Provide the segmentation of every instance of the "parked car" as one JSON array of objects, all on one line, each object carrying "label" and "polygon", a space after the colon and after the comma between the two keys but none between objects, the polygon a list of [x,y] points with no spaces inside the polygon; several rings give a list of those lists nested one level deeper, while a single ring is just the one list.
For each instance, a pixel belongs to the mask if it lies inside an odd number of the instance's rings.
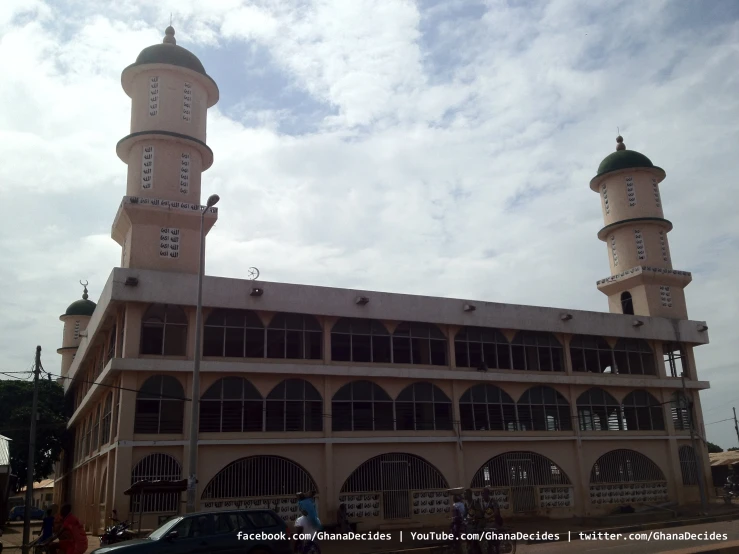
[{"label": "parked car", "polygon": [[[231,511],[203,512],[174,517],[144,538],[119,543],[95,549],[92,554],[153,554],[157,553],[176,554],[207,553],[232,554],[291,554],[292,550],[286,523],[272,510],[235,510]],[[272,536],[262,538],[248,537],[249,534],[263,534]]]},{"label": "parked car", "polygon": [[[23,521],[25,517],[25,506],[16,506],[9,512],[8,521]],[[33,520],[42,520],[45,516],[45,511],[36,507],[31,507],[31,513],[30,518]]]}]

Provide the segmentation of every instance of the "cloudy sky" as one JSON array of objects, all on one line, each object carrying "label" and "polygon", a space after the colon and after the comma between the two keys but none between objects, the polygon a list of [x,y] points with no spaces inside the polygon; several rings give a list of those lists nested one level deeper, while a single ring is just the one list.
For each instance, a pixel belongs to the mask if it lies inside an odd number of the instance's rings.
[{"label": "cloudy sky", "polygon": [[[606,311],[606,297],[596,290],[595,281],[609,274],[607,247],[595,237],[603,222],[599,198],[587,186],[602,158],[614,150],[618,126],[628,148],[641,151],[668,172],[661,189],[665,214],[676,226],[669,239],[675,268],[694,273],[687,291],[690,319],[709,321],[711,344],[695,350],[701,378],[711,380],[712,389],[703,395],[707,423],[727,418],[738,399],[739,222],[736,179],[739,172],[739,4],[734,0],[564,1],[254,0],[174,0],[161,2],[88,0],[3,0],[0,4],[0,189],[5,210],[0,222],[0,371],[27,370],[40,343],[46,368],[58,370],[62,326],[57,317],[81,292],[78,280],[88,279],[95,300],[121,253],[109,229],[125,189],[126,167],[115,155],[115,143],[129,132],[130,100],[120,87],[120,73],[145,46],[160,42],[172,12],[179,44],[196,53],[221,89],[221,100],[209,113],[208,141],[217,161],[203,177],[203,198],[216,191],[221,197],[219,222],[208,238],[208,274],[242,278],[249,266],[258,266],[264,280]],[[708,426],[708,438],[726,448],[738,445],[731,421]]]}]

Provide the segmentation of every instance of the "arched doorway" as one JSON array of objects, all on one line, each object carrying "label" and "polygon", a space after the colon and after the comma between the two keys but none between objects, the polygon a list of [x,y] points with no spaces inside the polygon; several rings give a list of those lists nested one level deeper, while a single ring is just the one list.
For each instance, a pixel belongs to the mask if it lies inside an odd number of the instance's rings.
[{"label": "arched doorway", "polygon": [[401,453],[389,453],[374,457],[360,465],[347,479],[342,486],[339,501],[346,504],[349,517],[355,521],[378,520],[395,520],[438,515],[449,511],[448,483],[439,470],[422,458],[411,454]]},{"label": "arched doorway", "polygon": [[478,490],[487,487],[491,490],[492,495],[499,503],[501,510],[510,510],[516,513],[533,513],[541,509],[562,508],[571,508],[574,504],[574,490],[568,477],[560,467],[548,458],[533,452],[515,451],[505,453],[492,458],[482,465],[472,479],[471,488]]},{"label": "arched doorway", "polygon": [[593,505],[633,504],[663,502],[668,500],[667,482],[663,472],[653,461],[643,454],[632,450],[621,449],[608,452],[600,457],[593,465],[590,475],[590,500]]},{"label": "arched doorway", "polygon": [[107,482],[107,468],[103,470],[103,471],[99,493],[98,502],[99,510],[99,530],[105,530],[107,520],[106,513]]},{"label": "arched doorway", "polygon": [[296,493],[318,490],[315,481],[305,469],[291,460],[276,456],[261,455],[239,459],[226,466],[213,477],[204,489],[201,498],[201,508],[211,510],[242,508],[264,508],[274,510],[284,521],[294,521],[298,516]]}]

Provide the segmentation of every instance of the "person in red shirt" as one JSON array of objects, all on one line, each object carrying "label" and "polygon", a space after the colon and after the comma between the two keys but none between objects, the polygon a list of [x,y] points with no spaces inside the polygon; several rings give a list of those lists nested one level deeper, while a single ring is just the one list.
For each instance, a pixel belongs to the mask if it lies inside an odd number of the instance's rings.
[{"label": "person in red shirt", "polygon": [[64,504],[60,510],[61,522],[61,530],[59,533],[59,542],[49,546],[50,554],[84,554],[88,547],[88,542],[84,528],[78,518],[71,514],[71,504]]}]

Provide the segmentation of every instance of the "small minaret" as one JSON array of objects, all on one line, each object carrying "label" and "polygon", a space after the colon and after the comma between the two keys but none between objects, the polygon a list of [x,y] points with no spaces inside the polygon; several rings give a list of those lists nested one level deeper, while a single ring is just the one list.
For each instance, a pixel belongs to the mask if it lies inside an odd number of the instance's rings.
[{"label": "small minaret", "polygon": [[87,282],[79,282],[84,288],[82,299],[73,302],[59,318],[64,324],[62,347],[56,350],[62,356],[61,373],[62,378],[66,377],[80,343],[81,333],[86,330],[91,317],[96,307],[95,303],[88,299],[88,295]]},{"label": "small minaret", "polygon": [[[199,265],[201,190],[201,174],[213,164],[213,153],[206,143],[207,108],[214,106],[219,98],[218,87],[195,55],[176,44],[174,29],[170,26],[165,31],[164,42],[145,48],[134,63],[123,70],[121,79],[123,89],[132,100],[130,133],[117,144],[117,155],[128,165],[127,190],[112,226],[112,238],[122,246],[121,267],[197,273]],[[210,208],[205,218],[206,233],[217,220],[217,208]]]},{"label": "small minaret", "polygon": [[605,158],[599,166],[597,175],[590,182],[591,189],[600,193],[605,226],[598,232],[598,238],[606,243],[610,262],[611,276],[597,282],[598,289],[608,296],[610,312],[682,319],[688,319],[684,290],[692,278],[690,272],[673,270],[667,235],[673,228],[672,223],[664,218],[659,186],[666,176],[664,170],[655,166],[644,154],[626,149],[622,137],[618,135],[616,151]]}]

